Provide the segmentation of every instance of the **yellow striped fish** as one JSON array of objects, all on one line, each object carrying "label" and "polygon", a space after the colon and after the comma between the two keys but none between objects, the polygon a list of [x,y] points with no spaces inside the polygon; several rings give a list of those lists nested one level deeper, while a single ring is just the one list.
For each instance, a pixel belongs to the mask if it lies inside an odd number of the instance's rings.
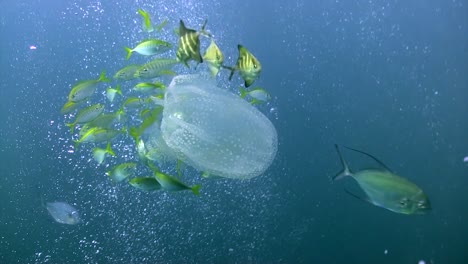
[{"label": "yellow striped fish", "polygon": [[219,70],[222,66],[224,61],[224,57],[221,51],[212,38],[210,46],[207,49],[203,57],[203,58],[207,64],[212,74],[212,76],[216,76],[218,74]]},{"label": "yellow striped fish", "polygon": [[81,105],[84,101],[75,102],[71,101],[69,101],[62,107],[61,112],[63,114],[67,114],[72,112],[81,106]]},{"label": "yellow striped fish", "polygon": [[206,19],[200,31],[194,31],[196,30],[186,28],[183,21],[180,19],[179,34],[179,38],[178,49],[176,55],[178,60],[183,63],[189,68],[188,61],[193,60],[198,63],[202,63],[203,59],[200,52],[200,42],[199,38],[200,34],[210,35],[204,30],[206,25],[207,21]]},{"label": "yellow striped fish", "polygon": [[239,44],[238,47],[239,53],[239,57],[236,66],[232,67],[223,66],[223,67],[232,71],[228,79],[231,80],[235,71],[238,70],[245,83],[245,87],[249,87],[259,76],[262,68],[260,63],[253,54],[249,52],[246,48]]},{"label": "yellow striped fish", "polygon": [[99,83],[104,82],[111,82],[109,81],[111,80],[106,77],[105,71],[102,71],[99,78],[96,80],[91,80],[81,81],[74,86],[70,92],[68,97],[68,101],[77,102],[84,100],[93,95],[94,92]]},{"label": "yellow striped fish", "polygon": [[123,68],[116,73],[113,78],[119,80],[124,80],[126,81],[131,80],[135,78],[134,75],[136,71],[140,68],[141,68],[141,65],[131,64],[133,65],[129,65]]},{"label": "yellow striped fish", "polygon": [[135,72],[134,77],[136,78],[140,78],[147,79],[159,77],[163,75],[176,75],[176,73],[171,70],[179,61],[175,59],[162,58],[158,58],[145,64],[142,66]]},{"label": "yellow striped fish", "polygon": [[172,44],[168,42],[162,40],[156,39],[150,39],[141,42],[134,48],[132,49],[128,47],[123,48],[126,50],[127,54],[126,59],[128,60],[131,56],[133,52],[136,52],[142,55],[148,56],[153,55],[160,54],[164,53],[168,51],[172,48]]},{"label": "yellow striped fish", "polygon": [[70,127],[71,133],[73,134],[75,125],[77,124],[81,124],[86,123],[92,121],[98,117],[104,110],[104,105],[100,104],[96,104],[87,107],[81,110],[77,115],[74,122],[72,123],[66,123],[66,126]]}]

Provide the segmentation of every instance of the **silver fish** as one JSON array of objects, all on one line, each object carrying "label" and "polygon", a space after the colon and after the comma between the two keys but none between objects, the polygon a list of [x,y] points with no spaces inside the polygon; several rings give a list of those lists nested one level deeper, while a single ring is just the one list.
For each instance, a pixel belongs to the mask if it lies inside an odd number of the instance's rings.
[{"label": "silver fish", "polygon": [[179,63],[178,60],[165,58],[159,58],[147,63],[142,66],[135,72],[134,77],[137,78],[149,79],[152,78],[160,77],[164,75],[176,75],[176,73],[170,70],[175,66],[175,65]]},{"label": "silver fish", "polygon": [[77,209],[71,205],[65,202],[48,202],[45,206],[49,213],[54,219],[57,222],[63,224],[74,225],[80,223],[81,221],[79,214]]},{"label": "silver fish", "polygon": [[365,152],[351,148],[347,148],[367,156],[371,158],[381,165],[382,169],[366,169],[355,172],[350,170],[339,149],[338,145],[334,145],[343,166],[343,170],[332,179],[337,180],[346,177],[352,177],[358,184],[364,192],[366,196],[359,196],[345,189],[346,192],[353,196],[376,206],[384,208],[393,212],[404,214],[427,214],[431,209],[431,205],[427,196],[421,188],[407,179],[393,173],[388,167],[375,157]]}]

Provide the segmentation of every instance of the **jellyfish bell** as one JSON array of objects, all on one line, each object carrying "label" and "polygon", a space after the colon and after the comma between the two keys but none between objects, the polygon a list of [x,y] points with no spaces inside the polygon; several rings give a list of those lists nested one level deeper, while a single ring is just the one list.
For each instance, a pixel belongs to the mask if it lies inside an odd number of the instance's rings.
[{"label": "jellyfish bell", "polygon": [[[167,89],[165,94],[163,115],[160,128],[160,135],[167,147],[168,156],[174,157],[195,168],[206,173],[227,178],[248,179],[261,175],[271,164],[277,152],[277,132],[270,120],[256,108],[238,96],[217,87],[214,80],[208,76],[196,75],[183,75],[175,77]],[[148,139],[158,142],[158,136],[156,132],[153,139]],[[152,151],[151,146],[148,151]]]},{"label": "jellyfish bell", "polygon": [[169,147],[164,140],[159,126],[153,126],[149,129],[145,139],[145,145],[143,150],[144,154],[144,158],[148,159],[152,161],[156,162],[161,165],[166,165],[177,162],[177,157],[175,153]]}]

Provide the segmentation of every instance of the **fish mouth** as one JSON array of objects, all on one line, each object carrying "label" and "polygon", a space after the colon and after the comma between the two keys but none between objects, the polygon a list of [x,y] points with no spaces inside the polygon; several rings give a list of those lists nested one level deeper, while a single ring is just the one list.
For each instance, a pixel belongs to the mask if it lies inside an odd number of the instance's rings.
[{"label": "fish mouth", "polygon": [[427,214],[432,211],[432,207],[430,206],[429,206],[422,208],[418,208],[418,209],[415,213],[420,215]]}]

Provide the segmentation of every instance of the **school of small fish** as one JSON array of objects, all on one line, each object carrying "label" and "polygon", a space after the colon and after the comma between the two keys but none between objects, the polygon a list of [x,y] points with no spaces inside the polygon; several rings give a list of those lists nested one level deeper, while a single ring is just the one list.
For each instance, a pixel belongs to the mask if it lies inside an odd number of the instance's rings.
[{"label": "school of small fish", "polygon": [[[237,45],[239,55],[234,66],[224,65],[224,56],[211,33],[206,30],[207,20],[205,20],[200,30],[188,28],[181,19],[178,29],[174,30],[179,38],[174,58],[160,57],[174,48],[173,44],[164,40],[152,38],[144,40],[132,47],[124,47],[126,53],[125,60],[130,60],[135,53],[144,56],[157,56],[143,65],[129,64],[114,74],[113,79],[120,83],[114,87],[107,88],[104,93],[109,103],[114,103],[118,97],[122,97],[119,109],[113,112],[106,112],[106,105],[102,103],[88,105],[100,85],[111,81],[103,70],[97,79],[81,81],[73,85],[66,102],[60,112],[69,116],[70,122],[66,124],[75,138],[75,149],[84,144],[91,143],[95,145],[103,143],[105,147],[93,146],[92,151],[94,159],[98,164],[103,164],[108,156],[116,157],[119,153],[112,149],[112,141],[121,135],[129,135],[134,139],[136,152],[139,162],[130,161],[112,166],[107,175],[114,184],[125,182],[136,189],[147,192],[163,190],[168,191],[180,191],[189,190],[196,195],[200,194],[200,185],[189,186],[181,180],[180,163],[177,164],[177,176],[171,175],[162,171],[148,159],[141,136],[144,132],[159,120],[163,107],[162,103],[166,86],[162,81],[153,79],[168,76],[177,76],[173,66],[180,64],[190,68],[191,60],[195,62],[195,70],[200,63],[206,64],[212,77],[217,77],[222,68],[229,71],[229,82],[237,71],[244,82],[244,87],[239,88],[240,97],[244,98],[254,105],[267,102],[272,98],[265,89],[258,87],[248,89],[259,77],[262,70],[261,62],[243,45]],[[337,146],[335,146],[344,169],[332,179],[353,178],[365,194],[359,195],[347,190],[350,195],[376,206],[401,214],[423,214],[431,211],[431,205],[427,196],[419,186],[394,173],[380,161],[370,154],[354,149],[349,149],[370,157],[380,165],[381,169],[366,169],[352,173]],[[79,222],[79,218],[73,215],[76,210],[67,205],[49,203],[46,207],[58,223],[75,224]],[[161,32],[169,21],[165,20],[158,27],[152,24],[150,14],[140,8],[138,12],[143,19],[142,27],[145,32]],[[142,81],[128,89],[140,95],[131,97],[123,88],[124,82],[137,79]],[[142,165],[150,169],[152,175],[137,175],[137,167]],[[210,43],[204,54],[200,53],[201,45],[200,37],[209,39]],[[127,119],[139,120],[140,126],[127,127]],[[129,117],[126,113],[131,109],[138,109],[139,115]],[[64,208],[64,212],[58,213],[60,208]]]},{"label": "school of small fish", "polygon": [[[114,165],[106,174],[113,184],[125,182],[136,189],[144,191],[154,191],[158,190],[175,191],[191,190],[194,194],[199,195],[200,185],[189,186],[180,179],[180,168],[181,164],[177,164],[177,176],[171,175],[162,171],[151,162],[144,151],[144,142],[140,139],[142,134],[154,124],[160,120],[163,107],[163,102],[166,85],[156,78],[178,75],[174,70],[174,66],[181,64],[189,68],[191,60],[196,62],[195,70],[200,63],[205,63],[213,78],[219,75],[220,69],[227,69],[231,81],[235,72],[239,72],[245,83],[245,88],[240,88],[240,96],[245,99],[249,98],[251,104],[258,104],[267,102],[270,98],[269,92],[259,87],[247,90],[259,76],[262,68],[260,63],[256,57],[242,45],[238,45],[239,56],[235,65],[231,67],[224,65],[224,56],[211,33],[206,30],[207,20],[205,20],[200,30],[189,29],[181,19],[175,32],[179,39],[174,59],[163,55],[174,48],[174,44],[161,39],[152,38],[144,40],[132,47],[124,47],[126,54],[125,59],[129,60],[136,54],[152,58],[146,63],[141,65],[137,64],[128,64],[115,73],[112,79],[119,83],[114,87],[109,87],[103,91],[108,102],[112,104],[121,102],[119,109],[113,112],[106,112],[106,103],[98,103],[89,105],[101,85],[113,81],[106,76],[106,71],[102,71],[97,79],[80,81],[73,86],[68,96],[68,100],[61,109],[61,113],[67,115],[69,120],[66,124],[74,138],[75,150],[83,144],[93,144],[92,153],[97,165],[105,164],[107,157],[115,157],[119,155],[118,151],[113,151],[113,141],[121,135],[130,135],[135,141],[135,148],[140,162],[130,161]],[[151,15],[146,11],[139,8],[138,13],[142,18],[142,27],[144,32],[161,32],[169,21],[165,20],[159,25],[155,27],[151,21]],[[137,168],[142,164],[150,169],[154,175],[139,176]],[[210,41],[208,47],[203,55],[200,51],[201,43],[200,36]],[[137,79],[139,82],[126,91],[125,82]],[[140,125],[130,127],[128,119],[140,121]],[[140,115],[128,116],[127,112],[137,109]]]}]

